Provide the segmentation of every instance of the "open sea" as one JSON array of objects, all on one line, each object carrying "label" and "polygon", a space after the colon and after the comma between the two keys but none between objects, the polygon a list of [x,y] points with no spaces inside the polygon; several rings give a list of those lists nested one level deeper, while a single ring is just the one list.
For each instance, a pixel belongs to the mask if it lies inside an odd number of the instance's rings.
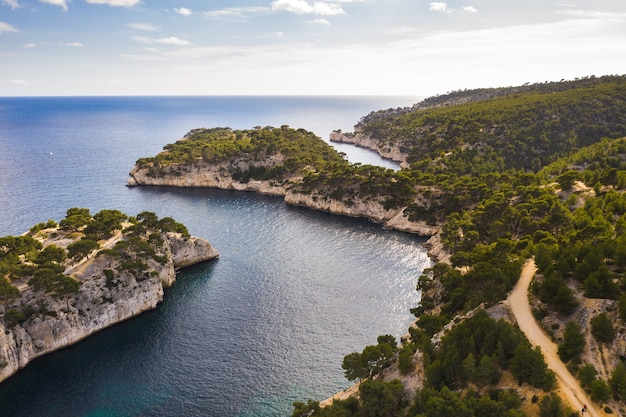
[{"label": "open sea", "polygon": [[[292,401],[321,400],[351,385],[341,370],[342,357],[376,342],[378,334],[404,335],[413,318],[408,310],[420,301],[415,286],[423,269],[431,265],[419,237],[387,230],[369,222],[288,206],[279,198],[222,190],[126,187],[127,174],[139,157],[152,156],[196,127],[229,127],[237,129],[283,125],[310,130],[326,140],[333,129],[351,131],[360,118],[373,110],[410,106],[419,99],[406,97],[69,97],[47,98],[0,98],[0,236],[21,234],[37,222],[62,219],[69,207],[87,207],[93,214],[102,209],[118,209],[132,216],[145,210],[183,222],[192,234],[208,239],[220,252],[220,259],[180,271],[175,285],[166,291],[164,302],[154,310],[100,332],[75,345],[38,359],[0,385],[0,416],[135,417],[250,417],[291,416]],[[350,161],[398,167],[370,152],[348,145],[335,145]]]}]

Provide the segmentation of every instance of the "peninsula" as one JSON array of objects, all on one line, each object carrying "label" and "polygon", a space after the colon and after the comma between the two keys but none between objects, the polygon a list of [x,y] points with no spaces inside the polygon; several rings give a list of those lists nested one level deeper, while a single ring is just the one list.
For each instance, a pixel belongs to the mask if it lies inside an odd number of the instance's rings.
[{"label": "peninsula", "polygon": [[178,269],[218,257],[219,253],[206,240],[190,236],[185,226],[167,217],[160,220],[154,213],[146,212],[130,217],[116,210],[103,210],[92,216],[87,208],[71,208],[64,219],[57,223],[53,220],[33,226],[25,235],[0,237],[0,381],[6,379],[37,357],[73,344],[96,332],[153,308],[163,299],[165,289],[175,282]]},{"label": "peninsula", "polygon": [[[438,262],[419,279],[420,304],[411,310],[417,320],[400,342],[390,335],[380,335],[378,343],[346,356],[342,364],[347,380],[358,382],[350,397],[322,403],[313,400],[295,403],[293,416],[469,416],[578,415],[581,405],[572,393],[581,389],[564,385],[568,378],[563,362],[593,403],[588,408],[590,415],[626,415],[626,175],[626,76],[593,77],[504,88],[457,91],[428,99],[410,108],[375,111],[364,117],[351,133],[333,132],[332,139],[367,147],[402,163],[402,171],[350,163],[310,132],[285,126],[238,131],[224,128],[194,130],[155,157],[138,159],[128,185],[203,187],[246,190],[283,196],[286,202],[339,214],[364,217],[388,227],[430,236],[431,254]],[[526,325],[527,315],[510,306],[525,294],[534,319],[552,342],[536,339]],[[557,352],[546,361],[540,347],[555,344]],[[524,283],[509,297],[521,275]],[[528,293],[529,271],[535,272]]]},{"label": "peninsula", "polygon": [[282,196],[288,204],[303,206],[335,214],[364,218],[397,230],[428,236],[437,235],[440,226],[415,218],[409,218],[404,208],[414,194],[414,181],[403,173],[397,174],[393,170],[367,165],[351,165],[341,154],[312,132],[283,125],[279,128],[269,127],[259,127],[248,130],[234,130],[227,128],[199,129],[192,130],[179,141],[166,145],[163,152],[154,157],[140,158],[130,173],[128,186],[147,185],[151,186],[206,187],[255,192],[268,195]]}]

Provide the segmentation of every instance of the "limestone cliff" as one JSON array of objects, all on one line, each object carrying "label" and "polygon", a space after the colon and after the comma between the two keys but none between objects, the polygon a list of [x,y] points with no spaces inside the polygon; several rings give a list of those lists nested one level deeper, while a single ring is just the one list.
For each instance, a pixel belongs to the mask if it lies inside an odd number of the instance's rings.
[{"label": "limestone cliff", "polygon": [[407,232],[424,236],[432,236],[440,231],[439,227],[428,225],[424,222],[416,222],[410,221],[404,213],[404,208],[391,209],[385,210],[382,204],[375,200],[363,201],[358,199],[348,204],[343,201],[312,194],[304,194],[288,191],[285,196],[285,201],[289,204],[302,206],[326,212],[354,217],[365,218],[377,223],[380,223],[391,229]]},{"label": "limestone cliff", "polygon": [[302,193],[295,191],[293,185],[297,185],[300,178],[293,176],[283,182],[254,180],[243,182],[233,179],[233,172],[245,171],[260,164],[272,165],[278,162],[274,159],[268,162],[237,160],[226,163],[212,164],[202,161],[197,161],[192,164],[175,164],[161,169],[157,176],[150,168],[136,166],[131,170],[128,185],[133,186],[143,185],[185,187],[204,187],[256,192],[260,194],[282,196],[287,204],[302,206],[316,210],[342,215],[367,219],[391,229],[431,237],[428,243],[431,257],[437,260],[445,260],[448,256],[438,239],[440,227],[428,224],[424,221],[410,221],[403,208],[385,209],[381,201],[372,198],[365,200],[357,198],[349,202],[314,193]]},{"label": "limestone cliff", "polygon": [[243,158],[220,163],[209,163],[199,160],[191,164],[175,164],[161,169],[155,176],[154,169],[136,166],[131,171],[128,186],[143,185],[185,187],[206,187],[231,190],[252,191],[267,195],[284,195],[286,191],[285,184],[275,182],[251,180],[244,182],[234,179],[236,173],[244,172],[252,167],[269,167],[274,166],[282,162],[282,158],[275,156],[262,162]]},{"label": "limestone cliff", "polygon": [[401,163],[401,166],[405,164],[408,155],[396,146],[388,145],[382,145],[378,139],[365,135],[357,130],[353,133],[345,133],[340,130],[332,131],[329,137],[332,142],[352,144],[361,147],[375,151],[382,157]]},{"label": "limestone cliff", "polygon": [[[145,260],[146,268],[139,272],[123,265],[123,257],[117,257],[107,253],[94,256],[74,268],[70,268],[73,277],[81,283],[77,293],[56,297],[28,286],[23,287],[19,299],[0,305],[4,318],[0,323],[0,381],[4,380],[25,366],[33,359],[61,348],[71,345],[100,330],[156,307],[163,298],[163,289],[172,285],[176,279],[176,270],[192,264],[215,258],[220,254],[206,240],[192,237],[184,239],[179,233],[162,233],[162,243],[155,258]],[[12,311],[23,311],[28,316],[17,322],[10,322],[6,313]]]}]

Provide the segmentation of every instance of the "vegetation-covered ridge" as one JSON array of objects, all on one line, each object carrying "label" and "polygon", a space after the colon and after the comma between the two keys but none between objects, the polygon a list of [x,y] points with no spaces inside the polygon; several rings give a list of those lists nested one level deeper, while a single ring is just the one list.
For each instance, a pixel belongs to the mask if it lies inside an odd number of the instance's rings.
[{"label": "vegetation-covered ridge", "polygon": [[537,171],[543,166],[567,154],[573,149],[585,147],[604,137],[615,138],[626,135],[626,76],[605,76],[566,81],[496,89],[467,90],[427,99],[411,108],[374,112],[364,118],[355,127],[356,133],[373,139],[379,149],[392,147],[399,148],[413,168],[433,173],[454,172],[459,175],[518,169]]},{"label": "vegetation-covered ridge", "polygon": [[[201,129],[190,132],[185,139],[165,147],[166,151],[155,157],[137,160],[137,168],[143,169],[153,176],[184,176],[193,166],[203,162],[219,163],[232,162],[227,166],[220,166],[220,173],[244,184],[251,179],[278,182],[287,188],[287,192],[310,195],[313,201],[338,201],[349,208],[364,203],[377,206],[382,210],[402,210],[410,221],[419,221],[437,225],[444,223],[448,214],[460,211],[490,194],[493,181],[515,181],[516,172],[534,173],[549,163],[605,138],[612,139],[626,135],[626,78],[613,76],[503,89],[470,91],[454,93],[449,97],[400,115],[383,112],[382,116],[366,118],[358,127],[365,134],[376,137],[383,143],[401,148],[409,157],[410,166],[398,172],[382,168],[349,163],[319,138],[309,132],[287,128],[259,128],[247,131],[232,131],[228,129]],[[248,161],[244,164],[238,163],[243,157]]]},{"label": "vegetation-covered ridge", "polygon": [[[416,327],[390,352],[379,344],[345,356],[343,367],[349,380],[365,378],[355,396],[320,409],[316,401],[295,404],[293,416],[481,416],[526,415],[555,416],[580,415],[552,391],[554,381],[539,351],[529,348],[502,303],[519,277],[523,261],[534,257],[539,271],[529,294],[535,317],[558,345],[558,354],[587,391],[591,399],[607,414],[626,415],[626,281],[625,194],[626,142],[623,119],[626,96],[624,77],[605,77],[558,84],[560,90],[546,94],[553,85],[540,85],[542,90],[502,94],[493,99],[437,107],[420,112],[384,117],[388,125],[381,129],[381,140],[403,140],[410,154],[422,156],[401,172],[414,183],[412,198],[404,213],[443,225],[440,240],[451,255],[449,263],[437,263],[418,280],[423,301],[412,310],[416,317]],[[467,122],[487,120],[502,122],[501,114],[508,113],[499,138],[519,137],[521,146],[478,140],[473,129],[463,129],[414,141],[409,133],[429,129],[440,133],[449,131],[464,112]],[[540,111],[548,103],[558,117],[545,119]],[[530,123],[535,125],[523,137],[514,132]],[[541,123],[524,119],[534,114]],[[546,146],[537,146],[539,137]],[[533,110],[519,104],[525,101]],[[585,108],[591,103],[598,108]]]},{"label": "vegetation-covered ridge", "polygon": [[140,169],[148,169],[151,176],[184,174],[186,166],[204,163],[215,164],[246,161],[245,165],[234,163],[230,166],[228,174],[237,180],[245,182],[250,179],[271,180],[280,180],[294,175],[304,168],[321,170],[332,164],[345,164],[346,160],[331,147],[312,133],[302,129],[296,130],[284,125],[280,128],[267,127],[248,130],[233,130],[229,128],[197,129],[192,130],[181,140],[165,146],[163,152],[154,157],[138,159],[136,166]]},{"label": "vegetation-covered ridge", "polygon": [[36,357],[72,344],[95,332],[152,308],[162,300],[163,288],[174,284],[176,269],[217,257],[219,253],[205,240],[190,236],[185,226],[168,217],[160,219],[153,213],[146,212],[130,217],[117,210],[103,210],[93,215],[85,208],[71,208],[59,223],[52,220],[34,226],[22,236],[7,236],[0,238],[0,381],[7,378]]},{"label": "vegetation-covered ridge", "polygon": [[[17,303],[28,288],[56,298],[66,298],[78,291],[83,277],[79,268],[92,258],[107,256],[123,259],[119,268],[131,271],[138,280],[156,272],[145,261],[150,260],[163,264],[169,260],[164,248],[163,233],[173,232],[179,234],[184,238],[190,238],[189,233],[185,226],[168,217],[160,219],[152,212],[143,212],[134,217],[130,217],[117,210],[103,210],[92,216],[88,208],[69,208],[66,216],[58,223],[52,220],[33,226],[26,234],[19,236],[7,236],[0,238],[0,303],[6,324],[11,325],[27,319],[38,311],[32,309],[6,308]],[[114,271],[110,271],[111,275],[108,279],[113,280],[115,276]]]},{"label": "vegetation-covered ridge", "polygon": [[168,217],[160,219],[152,212],[143,212],[131,217],[117,210],[104,210],[92,215],[88,209],[75,207],[67,210],[67,215],[59,222],[52,220],[35,225],[26,233],[20,236],[7,236],[0,238],[0,382],[12,375],[37,357],[73,344],[98,331],[156,307],[163,299],[164,289],[176,281],[176,269],[215,258],[220,255],[206,240],[191,236],[185,226]]},{"label": "vegetation-covered ridge", "polygon": [[415,180],[404,173],[370,165],[350,164],[342,155],[320,138],[305,130],[283,126],[279,128],[269,127],[240,131],[223,128],[192,130],[184,139],[165,146],[165,151],[154,157],[139,159],[131,172],[130,184],[194,187],[201,186],[244,190],[248,189],[269,194],[283,195],[290,203],[306,205],[317,209],[368,218],[383,223],[394,217],[410,204],[416,195]]}]

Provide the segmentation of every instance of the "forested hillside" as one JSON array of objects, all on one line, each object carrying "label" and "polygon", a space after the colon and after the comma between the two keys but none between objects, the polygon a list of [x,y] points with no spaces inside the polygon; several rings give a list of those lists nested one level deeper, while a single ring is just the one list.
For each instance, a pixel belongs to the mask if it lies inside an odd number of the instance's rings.
[{"label": "forested hillside", "polygon": [[[422,303],[413,310],[417,326],[393,354],[373,345],[346,357],[343,366],[349,379],[372,377],[360,385],[360,398],[337,402],[319,410],[315,401],[296,404],[293,415],[340,416],[475,416],[534,415],[549,416],[580,415],[551,393],[555,383],[539,352],[530,348],[511,324],[490,315],[517,282],[523,261],[534,256],[539,272],[530,297],[535,315],[559,346],[559,355],[604,412],[625,415],[626,393],[626,234],[625,160],[626,156],[626,77],[604,77],[526,87],[485,97],[486,91],[464,92],[461,100],[434,100],[435,106],[416,106],[410,111],[381,112],[364,118],[358,129],[391,146],[403,146],[409,155],[410,169],[382,174],[378,189],[386,195],[390,183],[412,191],[392,196],[410,217],[442,225],[441,240],[451,255],[451,263],[438,263],[421,277],[418,289],[422,291]],[[415,396],[398,388],[386,366],[405,375],[419,374],[423,380]],[[449,322],[457,324],[442,336],[438,334]],[[319,188],[336,186],[326,180]],[[364,167],[351,167],[355,174]],[[469,312],[472,318],[458,320]]]},{"label": "forested hillside", "polygon": [[269,127],[246,130],[233,130],[228,128],[194,129],[177,142],[165,146],[164,151],[154,157],[142,158],[137,161],[137,168],[146,168],[152,176],[162,175],[168,167],[182,167],[200,162],[215,164],[230,162],[244,158],[251,161],[244,170],[234,168],[229,174],[244,182],[250,179],[271,180],[279,180],[298,174],[301,169],[321,170],[331,165],[348,166],[347,161],[330,146],[312,133],[302,129],[292,129],[285,125],[280,128]]},{"label": "forested hillside", "polygon": [[[410,155],[408,159],[414,169],[436,173],[451,172],[458,174],[478,174],[509,169],[536,170],[575,149],[593,144],[603,137],[616,138],[626,135],[626,79],[622,77],[601,77],[569,82],[549,83],[519,88],[484,90],[463,93],[461,100],[454,94],[443,97],[427,106],[417,106],[417,110],[397,115],[381,113],[378,117],[368,116],[356,127],[360,132],[376,139],[386,146],[397,146]],[[450,104],[459,101],[463,104]]]}]

